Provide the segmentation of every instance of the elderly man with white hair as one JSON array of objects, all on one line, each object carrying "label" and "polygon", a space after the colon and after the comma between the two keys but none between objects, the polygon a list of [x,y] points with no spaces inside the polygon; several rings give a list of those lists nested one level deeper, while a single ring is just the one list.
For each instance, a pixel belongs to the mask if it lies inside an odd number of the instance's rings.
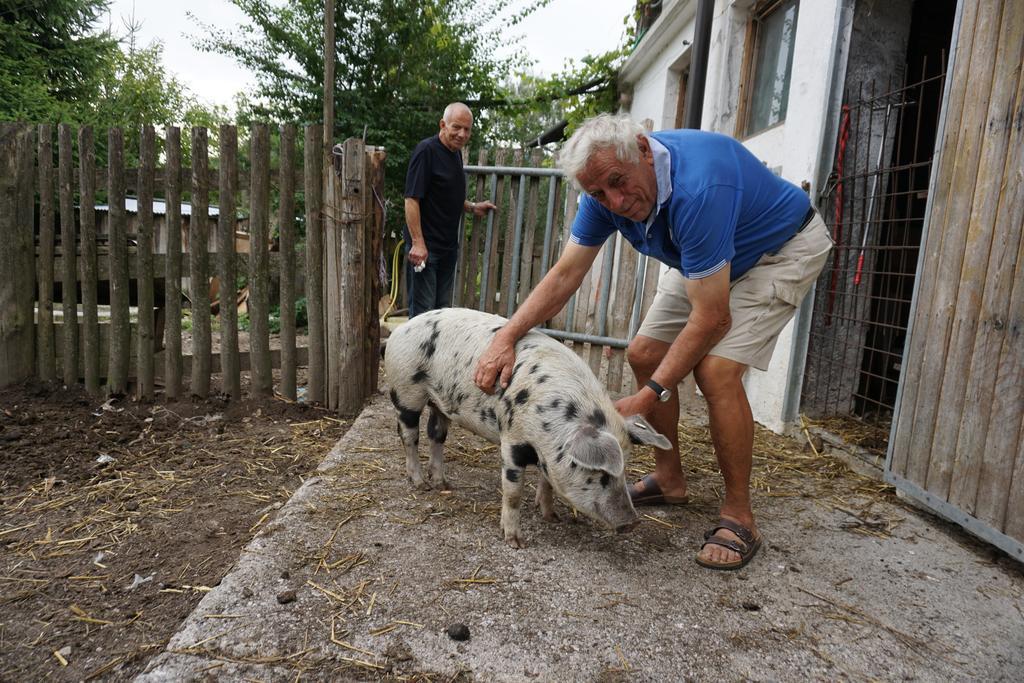
[{"label": "elderly man with white hair", "polygon": [[516,341],[533,327],[554,316],[578,288],[608,236],[617,230],[638,250],[671,266],[659,283],[657,295],[627,353],[640,390],[615,404],[622,414],[646,414],[655,430],[671,438],[671,449],[656,451],[655,471],[634,484],[630,493],[635,504],[685,504],[689,500],[678,448],[679,401],[673,390],[691,371],[707,402],[713,445],[726,488],[719,519],[707,533],[695,561],[711,569],[738,569],[748,564],[763,543],[752,512],[750,489],[754,422],[741,378],[749,366],[766,370],[778,336],[821,271],[833,244],[826,227],[800,188],[776,176],[743,145],[728,136],[696,130],[669,130],[649,134],[626,116],[599,115],[584,122],[562,149],[558,160],[565,173],[584,193],[563,255],[487,348],[477,365],[475,382],[483,391],[493,392],[497,381],[506,387],[514,366]]},{"label": "elderly man with white hair", "polygon": [[466,200],[466,181],[462,160],[462,151],[472,135],[473,117],[468,105],[454,101],[446,107],[440,120],[438,134],[421,141],[413,151],[406,176],[404,209],[406,220],[405,238],[407,263],[406,274],[409,314],[410,318],[430,310],[450,306],[458,257],[460,220],[463,212],[471,212],[480,217],[497,207],[490,201],[472,202]]}]

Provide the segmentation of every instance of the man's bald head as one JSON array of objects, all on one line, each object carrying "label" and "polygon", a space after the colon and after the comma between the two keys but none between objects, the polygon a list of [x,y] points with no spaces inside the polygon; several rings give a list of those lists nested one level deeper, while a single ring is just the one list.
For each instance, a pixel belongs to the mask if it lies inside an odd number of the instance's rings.
[{"label": "man's bald head", "polygon": [[452,102],[446,106],[442,117],[445,122],[451,122],[454,117],[466,115],[472,120],[472,113],[468,106],[461,102]]},{"label": "man's bald head", "polygon": [[439,123],[440,130],[439,137],[443,144],[452,151],[460,151],[468,141],[471,135],[473,119],[472,114],[468,106],[460,102],[453,102],[445,108],[443,117]]}]

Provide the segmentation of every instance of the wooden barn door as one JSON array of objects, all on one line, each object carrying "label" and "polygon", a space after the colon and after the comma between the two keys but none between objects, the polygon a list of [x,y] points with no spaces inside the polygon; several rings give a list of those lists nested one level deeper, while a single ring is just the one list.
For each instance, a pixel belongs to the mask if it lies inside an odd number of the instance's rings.
[{"label": "wooden barn door", "polygon": [[1024,399],[1024,246],[1024,82],[1021,65],[1024,58],[1024,3],[1017,0],[961,0],[935,165],[932,174],[923,250],[919,262],[910,331],[886,466],[886,478],[899,489],[1024,562],[1024,451],[1022,447]]}]

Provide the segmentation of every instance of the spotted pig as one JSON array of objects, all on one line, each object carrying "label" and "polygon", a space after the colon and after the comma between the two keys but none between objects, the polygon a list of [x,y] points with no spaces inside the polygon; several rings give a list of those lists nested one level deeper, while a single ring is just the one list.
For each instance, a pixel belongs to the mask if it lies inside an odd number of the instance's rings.
[{"label": "spotted pig", "polygon": [[[417,488],[447,488],[443,463],[443,446],[451,421],[500,446],[502,465],[502,502],[501,525],[506,543],[518,549],[524,545],[518,520],[525,466],[536,465],[541,473],[536,500],[545,519],[554,520],[553,492],[579,511],[620,532],[636,526],[638,518],[628,494],[624,471],[625,455],[633,442],[668,448],[670,443],[640,416],[624,418],[617,413],[609,396],[585,363],[566,346],[538,331],[532,331],[517,342],[514,370],[508,387],[489,396],[473,383],[477,361],[497,331],[506,323],[505,318],[467,309],[446,308],[424,313],[398,328],[386,343],[385,366],[391,399],[398,413],[398,432],[405,447],[407,474]],[[426,406],[430,408],[426,432],[430,441],[429,482],[424,476],[418,456],[420,415]]]}]

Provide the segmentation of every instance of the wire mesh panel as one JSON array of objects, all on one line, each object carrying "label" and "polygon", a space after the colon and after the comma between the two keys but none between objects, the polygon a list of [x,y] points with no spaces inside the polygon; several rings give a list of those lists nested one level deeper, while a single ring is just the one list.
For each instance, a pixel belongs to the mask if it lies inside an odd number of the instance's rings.
[{"label": "wire mesh panel", "polygon": [[813,417],[846,416],[888,428],[895,404],[920,244],[944,78],[944,57],[937,73],[929,74],[927,60],[914,84],[864,82],[848,91],[844,98],[832,173],[818,200],[819,208],[837,244],[817,284],[803,395],[803,411]]}]

